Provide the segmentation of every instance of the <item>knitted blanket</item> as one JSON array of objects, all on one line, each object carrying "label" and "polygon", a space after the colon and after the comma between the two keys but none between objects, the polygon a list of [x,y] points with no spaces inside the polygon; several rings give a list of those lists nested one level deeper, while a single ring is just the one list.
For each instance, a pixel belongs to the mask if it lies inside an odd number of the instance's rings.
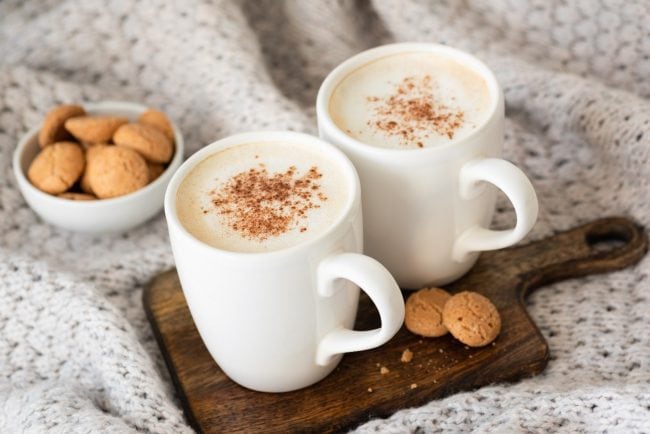
[{"label": "knitted blanket", "polygon": [[[40,121],[47,110],[58,103],[109,100],[138,101],[164,110],[181,126],[190,153],[211,142],[238,131],[291,129],[315,133],[314,102],[319,83],[335,65],[358,51],[390,41],[427,41],[445,43],[475,53],[494,70],[505,91],[507,110],[505,156],[530,175],[540,199],[540,218],[528,240],[537,239],[604,215],[628,215],[650,228],[650,5],[642,0],[420,1],[390,0],[293,1],[159,0],[137,2],[128,0],[42,1],[4,0],[0,8],[0,432],[190,432],[140,302],[143,287],[155,274],[174,266],[163,215],[125,234],[94,237],[65,232],[42,222],[26,204],[18,190],[10,162],[19,137]],[[550,345],[551,359],[544,374],[512,384],[500,384],[430,402],[422,407],[403,410],[384,420],[372,420],[357,428],[358,432],[650,432],[650,256],[635,267],[620,272],[561,282],[541,289],[528,299],[529,311]],[[500,198],[494,222],[496,229],[511,226],[515,217],[506,199]]]}]

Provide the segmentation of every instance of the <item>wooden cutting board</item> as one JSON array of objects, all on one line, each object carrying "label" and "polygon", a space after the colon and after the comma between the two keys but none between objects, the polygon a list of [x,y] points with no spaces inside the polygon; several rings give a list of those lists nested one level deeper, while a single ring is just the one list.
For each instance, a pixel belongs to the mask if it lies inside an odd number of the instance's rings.
[{"label": "wooden cutting board", "polygon": [[[375,350],[346,354],[337,369],[323,381],[305,389],[281,394],[255,392],[244,388],[229,380],[212,359],[203,344],[191,318],[175,270],[171,270],[156,277],[144,292],[144,306],[189,420],[198,432],[335,432],[352,428],[373,418],[386,417],[400,409],[418,406],[453,393],[503,381],[511,381],[540,373],[546,366],[549,354],[548,345],[526,312],[523,300],[533,289],[555,281],[624,268],[640,260],[647,250],[647,238],[643,230],[632,221],[622,218],[605,218],[530,244],[483,254],[473,269],[460,280],[445,287],[450,291],[472,290],[484,294],[494,302],[502,317],[502,332],[494,344],[480,349],[468,348],[448,335],[442,338],[422,339],[402,329],[389,343]],[[361,330],[378,327],[378,315],[366,296],[361,298],[356,328]],[[413,352],[411,363],[400,362],[401,355],[406,348]],[[380,365],[389,368],[388,374],[380,374]]]}]

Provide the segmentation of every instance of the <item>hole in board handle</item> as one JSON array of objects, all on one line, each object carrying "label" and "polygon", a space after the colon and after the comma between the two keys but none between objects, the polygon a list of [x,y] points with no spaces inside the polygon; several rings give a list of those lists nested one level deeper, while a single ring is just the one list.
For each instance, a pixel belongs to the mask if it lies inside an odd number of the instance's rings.
[{"label": "hole in board handle", "polygon": [[609,252],[624,246],[630,241],[630,234],[626,231],[622,229],[608,228],[607,232],[600,232],[597,230],[589,232],[585,235],[585,241],[595,253]]}]

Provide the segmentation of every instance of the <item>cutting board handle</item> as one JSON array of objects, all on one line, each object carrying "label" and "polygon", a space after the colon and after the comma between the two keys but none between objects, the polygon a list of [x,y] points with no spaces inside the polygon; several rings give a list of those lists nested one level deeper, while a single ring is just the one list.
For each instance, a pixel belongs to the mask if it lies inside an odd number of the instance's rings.
[{"label": "cutting board handle", "polygon": [[642,227],[629,219],[622,217],[609,217],[596,220],[573,229],[559,233],[552,237],[552,244],[547,240],[532,243],[521,247],[521,256],[526,258],[520,266],[517,278],[519,280],[518,291],[521,298],[537,287],[561,280],[592,274],[597,274],[622,269],[639,261],[648,250],[648,238]]}]

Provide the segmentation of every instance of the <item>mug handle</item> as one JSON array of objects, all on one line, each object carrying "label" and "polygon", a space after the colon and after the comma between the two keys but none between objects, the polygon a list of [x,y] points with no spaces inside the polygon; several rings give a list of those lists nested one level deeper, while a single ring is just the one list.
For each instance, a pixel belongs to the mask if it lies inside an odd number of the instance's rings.
[{"label": "mug handle", "polygon": [[532,228],[537,218],[538,212],[538,200],[534,189],[530,181],[522,171],[513,164],[505,160],[496,158],[473,159],[462,166],[459,176],[459,184],[460,194],[463,199],[471,199],[479,195],[485,186],[481,185],[482,181],[491,183],[504,192],[514,207],[517,221],[514,229],[504,230],[492,230],[476,225],[465,230],[457,239],[453,247],[452,256],[454,260],[462,263],[471,252],[501,249],[514,244],[521,240]]},{"label": "mug handle", "polygon": [[346,279],[363,289],[377,307],[381,321],[381,328],[365,331],[355,331],[340,326],[329,332],[322,338],[317,348],[316,363],[322,366],[327,365],[334,356],[342,353],[366,350],[380,346],[393,337],[401,327],[405,313],[404,302],[398,285],[387,269],[376,260],[364,255],[355,253],[339,253],[326,258],[319,263],[317,275],[319,296],[330,297],[341,289],[333,283],[340,278]]}]

